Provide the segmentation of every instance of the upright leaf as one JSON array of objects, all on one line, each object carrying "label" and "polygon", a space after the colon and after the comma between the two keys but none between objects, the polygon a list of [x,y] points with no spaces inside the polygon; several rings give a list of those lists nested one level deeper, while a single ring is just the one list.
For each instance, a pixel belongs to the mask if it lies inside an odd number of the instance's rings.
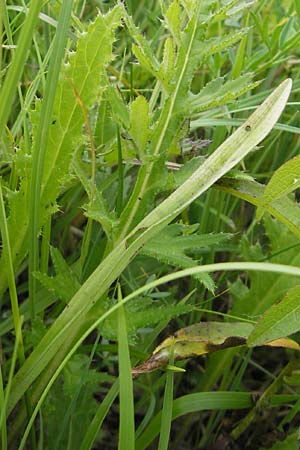
[{"label": "upright leaf", "polygon": [[144,96],[139,96],[131,103],[130,114],[130,132],[133,139],[138,150],[139,158],[143,161],[150,132],[149,125],[149,109],[148,104]]}]

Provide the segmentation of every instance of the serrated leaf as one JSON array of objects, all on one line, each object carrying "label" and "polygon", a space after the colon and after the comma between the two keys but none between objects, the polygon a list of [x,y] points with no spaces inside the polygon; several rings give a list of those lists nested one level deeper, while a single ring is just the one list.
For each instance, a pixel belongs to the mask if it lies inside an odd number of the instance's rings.
[{"label": "serrated leaf", "polygon": [[180,10],[179,0],[174,0],[170,5],[166,13],[165,18],[167,25],[168,30],[171,32],[176,42],[179,43],[180,41],[180,29],[181,27]]},{"label": "serrated leaf", "polygon": [[105,97],[108,101],[111,107],[112,116],[119,125],[124,129],[128,129],[130,125],[130,118],[128,108],[118,91],[115,87],[110,85],[106,88]]},{"label": "serrated leaf", "polygon": [[150,131],[149,126],[149,119],[150,121],[149,112],[149,108],[147,100],[143,96],[139,95],[132,103],[130,109],[130,131],[131,135],[134,140],[138,150],[139,158],[143,161],[149,136]]},{"label": "serrated leaf", "polygon": [[[166,304],[157,304],[157,302],[147,297],[143,297],[128,303],[125,307],[124,306],[127,316],[127,322],[128,334],[131,339],[136,337],[139,330],[148,327],[153,327],[159,323],[164,322],[169,322],[170,320],[190,312],[194,310],[194,306],[187,304],[176,304],[172,301]],[[117,313],[113,313],[105,321],[101,329],[101,333],[105,338],[115,340],[117,339],[117,328],[118,322],[117,317]]]},{"label": "serrated leaf", "polygon": [[[87,32],[79,36],[76,52],[72,53],[62,72],[56,93],[53,111],[53,122],[50,128],[42,183],[41,204],[41,226],[47,216],[57,210],[56,201],[62,185],[70,176],[70,163],[74,151],[82,139],[82,127],[84,123],[84,118],[69,80],[71,79],[87,111],[91,107],[105,87],[101,75],[105,70],[106,64],[113,58],[112,49],[115,28],[120,25],[123,8],[119,5],[114,8],[105,16],[99,15],[96,19],[88,28]],[[28,185],[30,176],[29,171],[21,176],[19,190],[14,193],[14,198],[11,202],[11,216],[8,220],[9,234],[15,237],[12,250],[14,266],[17,267],[25,257],[28,250],[26,239],[28,231],[28,216],[29,212]],[[31,116],[33,123],[33,140],[36,127],[44,125],[38,124],[39,116],[39,100],[36,104],[37,109]],[[1,269],[0,291],[6,287],[6,271]],[[0,269],[5,264],[1,258]],[[27,157],[25,161],[30,161]]]},{"label": "serrated leaf", "polygon": [[74,149],[82,139],[82,127],[84,123],[84,117],[69,80],[71,79],[86,110],[91,107],[107,85],[106,79],[103,75],[106,65],[113,58],[112,51],[112,46],[115,39],[114,30],[120,25],[123,11],[121,6],[117,6],[105,16],[99,15],[94,22],[90,24],[86,33],[81,35],[78,41],[76,52],[70,55],[69,64],[66,65],[56,92],[53,113],[55,121],[50,129],[43,178],[43,186],[42,201],[45,205],[57,197],[63,177],[69,172],[69,166]]},{"label": "serrated leaf", "polygon": [[94,199],[93,203],[88,204],[85,208],[86,208],[85,215],[90,218],[100,223],[108,239],[112,239],[113,230],[118,226],[118,220],[116,216],[115,212],[111,212],[108,210],[106,202],[101,192],[97,189],[94,194]]},{"label": "serrated leaf", "polygon": [[175,50],[174,43],[172,38],[168,37],[165,42],[164,45],[163,59],[161,64],[160,69],[161,76],[165,83],[166,88],[168,84],[173,75],[174,66],[175,62]]},{"label": "serrated leaf", "polygon": [[300,157],[297,156],[288,161],[275,171],[265,189],[259,205],[257,209],[257,218],[260,219],[265,209],[266,209],[275,201],[280,198],[297,189],[300,185]]},{"label": "serrated leaf", "polygon": [[77,277],[71,268],[64,259],[58,249],[51,247],[51,256],[54,267],[55,268],[56,276],[50,276],[46,274],[38,272],[34,273],[34,275],[39,281],[49,292],[53,294],[58,298],[66,303],[70,302],[69,301],[78,290],[81,286],[79,281]]},{"label": "serrated leaf", "polygon": [[145,68],[156,77],[159,71],[159,64],[148,42],[134,23],[131,16],[125,13],[125,21],[129,32],[132,38],[136,43],[132,45],[132,51],[139,61],[141,65]]},{"label": "serrated leaf", "polygon": [[251,82],[252,76],[251,74],[246,74],[234,80],[230,80],[224,83],[224,78],[217,78],[208,83],[198,94],[190,96],[187,107],[187,112],[189,111],[191,115],[196,114],[202,111],[216,107],[229,102],[242,95],[246,92],[256,87],[261,82]]},{"label": "serrated leaf", "polygon": [[300,286],[298,285],[288,290],[288,291],[280,302],[280,303],[273,305],[266,311],[259,321],[250,335],[247,342],[249,346],[261,345],[261,343],[266,342],[273,341],[273,340],[288,336],[300,330]]},{"label": "serrated leaf", "polygon": [[[229,239],[230,235],[221,233],[219,234],[199,235],[194,233],[189,235],[189,226],[186,226],[178,224],[173,224],[168,226],[153,238],[142,248],[141,253],[155,258],[162,262],[172,265],[179,268],[187,268],[195,266],[195,260],[186,253],[192,253],[198,250],[209,250],[213,246],[218,245]],[[199,274],[194,276],[206,286],[212,292],[215,286],[212,278],[207,274]]]}]

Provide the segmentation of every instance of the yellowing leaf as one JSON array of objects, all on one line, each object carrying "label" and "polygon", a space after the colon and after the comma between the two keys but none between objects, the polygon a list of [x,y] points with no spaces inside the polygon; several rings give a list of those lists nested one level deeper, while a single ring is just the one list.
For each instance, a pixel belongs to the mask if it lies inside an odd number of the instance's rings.
[{"label": "yellowing leaf", "polygon": [[[198,356],[228,348],[246,345],[247,338],[254,329],[254,325],[249,323],[241,322],[226,323],[222,322],[201,322],[185,328],[179,329],[174,335],[167,338],[155,349],[151,357],[142,364],[136,367],[132,371],[134,376],[144,373],[153,371],[167,365],[170,359],[171,351],[174,356],[174,361],[184,360],[185,359]],[[293,340],[286,338],[281,338],[262,344],[273,347],[284,347],[300,351],[300,346]]]},{"label": "yellowing leaf", "polygon": [[192,357],[198,356],[230,347],[240,346],[246,344],[246,339],[253,329],[253,325],[245,322],[224,323],[220,322],[201,322],[179,330],[172,336],[165,339],[154,351],[151,357],[143,364],[133,369],[134,375],[155,370],[168,364],[170,356],[170,350],[172,347],[174,354],[174,361],[182,360]]},{"label": "yellowing leaf", "polygon": [[272,341],[265,344],[266,346],[277,347],[290,348],[288,349],[300,350],[300,347],[298,343],[291,339],[287,338],[281,338]]}]

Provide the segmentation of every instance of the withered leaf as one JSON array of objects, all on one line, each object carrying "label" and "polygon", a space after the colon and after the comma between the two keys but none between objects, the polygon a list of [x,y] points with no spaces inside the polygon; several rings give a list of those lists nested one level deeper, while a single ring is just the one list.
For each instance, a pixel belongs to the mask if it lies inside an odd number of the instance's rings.
[{"label": "withered leaf", "polygon": [[[201,322],[179,330],[174,335],[167,338],[156,348],[150,358],[146,360],[143,364],[133,368],[132,372],[135,376],[140,374],[153,371],[169,364],[171,350],[174,355],[174,361],[182,360],[221,350],[230,347],[245,346],[248,337],[253,330],[254,325],[244,322]],[[274,347],[282,347],[300,350],[299,345],[293,340],[286,338],[282,338],[263,344]]]}]

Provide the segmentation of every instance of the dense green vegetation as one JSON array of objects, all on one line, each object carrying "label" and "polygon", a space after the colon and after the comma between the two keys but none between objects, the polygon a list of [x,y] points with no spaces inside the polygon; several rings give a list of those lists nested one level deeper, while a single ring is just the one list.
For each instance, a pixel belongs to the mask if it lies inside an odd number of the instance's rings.
[{"label": "dense green vegetation", "polygon": [[0,409],[1,449],[160,449],[297,449],[299,437],[300,383],[299,335],[300,327],[300,222],[299,191],[300,184],[299,127],[300,8],[298,0],[167,0],[88,1],[82,0],[13,2],[0,0],[1,47],[0,108],[0,225],[2,248],[0,263],[1,323]]}]

